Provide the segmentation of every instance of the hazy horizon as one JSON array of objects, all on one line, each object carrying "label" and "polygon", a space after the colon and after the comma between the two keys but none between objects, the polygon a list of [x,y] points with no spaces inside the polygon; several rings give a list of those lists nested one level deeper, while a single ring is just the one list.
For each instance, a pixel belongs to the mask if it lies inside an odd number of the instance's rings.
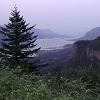
[{"label": "hazy horizon", "polygon": [[65,34],[70,35],[70,34],[77,35],[82,35],[88,31],[93,28],[98,27],[100,26],[100,10],[99,12],[100,6],[100,1],[98,0],[2,0],[0,4],[0,14],[1,12],[0,19],[0,24],[2,25],[7,23],[10,15],[10,13],[14,6],[16,3],[16,5],[21,12],[21,15],[23,15],[25,20],[33,25],[33,24],[37,24],[37,28],[50,29],[57,33],[61,34]]}]

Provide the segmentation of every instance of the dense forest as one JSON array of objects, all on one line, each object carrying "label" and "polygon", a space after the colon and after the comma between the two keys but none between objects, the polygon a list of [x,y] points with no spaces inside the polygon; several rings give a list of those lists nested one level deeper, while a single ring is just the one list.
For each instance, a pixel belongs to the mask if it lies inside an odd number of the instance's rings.
[{"label": "dense forest", "polygon": [[[97,50],[99,53],[100,47],[100,37],[94,40],[86,40],[78,41],[74,43],[75,49],[75,53],[74,57],[63,67],[62,65],[62,69],[58,71],[58,70],[54,71],[54,73],[47,73],[45,74],[41,73],[41,69],[49,65],[45,63],[45,64],[40,62],[41,59],[37,59],[37,53],[39,52],[40,48],[36,48],[38,44],[35,43],[37,39],[37,35],[34,35],[34,32],[30,31],[36,26],[29,26],[23,18],[23,16],[20,16],[20,12],[16,9],[18,8],[16,7],[12,10],[11,15],[11,17],[9,17],[9,23],[2,27],[0,27],[0,32],[4,37],[1,42],[0,51],[0,100],[100,100],[100,60],[96,53]],[[94,51],[93,55],[92,56],[92,51]]]}]

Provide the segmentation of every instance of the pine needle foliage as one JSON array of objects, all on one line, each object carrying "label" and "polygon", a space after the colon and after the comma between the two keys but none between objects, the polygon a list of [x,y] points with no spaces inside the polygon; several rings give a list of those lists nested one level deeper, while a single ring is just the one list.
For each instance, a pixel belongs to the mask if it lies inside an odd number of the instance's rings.
[{"label": "pine needle foliage", "polygon": [[[6,26],[6,24],[2,27],[0,27],[0,32],[3,36],[3,38],[1,42],[0,53],[2,60],[3,62],[4,60],[7,65],[14,65],[13,69],[15,67],[16,69],[16,65],[19,66],[23,65],[24,67],[27,66],[28,66],[27,68],[23,68],[23,69],[28,70],[35,70],[36,67],[37,69],[37,64],[35,64],[39,62],[39,60],[35,59],[36,53],[41,49],[36,47],[38,45],[35,43],[37,39],[37,35],[34,34],[34,32],[32,32],[32,30],[35,26],[35,25],[30,27],[28,23],[27,25],[26,22],[23,18],[23,16],[20,16],[20,11],[18,11],[17,7],[14,7],[14,10],[12,10],[11,15],[11,17],[9,17],[9,22]],[[33,60],[30,60],[31,59]]]}]

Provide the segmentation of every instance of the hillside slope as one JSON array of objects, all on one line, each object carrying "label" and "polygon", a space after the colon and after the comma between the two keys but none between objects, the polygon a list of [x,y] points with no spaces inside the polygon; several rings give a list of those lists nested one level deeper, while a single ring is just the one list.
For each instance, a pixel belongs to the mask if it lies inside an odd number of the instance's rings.
[{"label": "hillside slope", "polygon": [[34,31],[35,34],[38,35],[39,40],[40,39],[44,39],[57,38],[64,38],[68,36],[57,34],[51,30],[47,29],[38,29],[34,28],[36,29],[31,30]]},{"label": "hillside slope", "polygon": [[93,29],[88,32],[87,32],[85,36],[79,39],[80,40],[91,40],[96,39],[99,35],[100,37],[100,27],[97,27]]}]

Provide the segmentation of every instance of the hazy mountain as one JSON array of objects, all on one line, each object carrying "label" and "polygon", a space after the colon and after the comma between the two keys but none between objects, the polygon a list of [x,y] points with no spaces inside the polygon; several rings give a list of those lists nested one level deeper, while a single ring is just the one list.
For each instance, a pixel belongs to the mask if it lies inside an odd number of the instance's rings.
[{"label": "hazy mountain", "polygon": [[56,38],[64,38],[68,36],[57,34],[51,30],[47,29],[38,29],[34,28],[36,29],[31,30],[35,32],[35,34],[37,34],[39,39],[43,39]]},{"label": "hazy mountain", "polygon": [[100,37],[100,27],[97,27],[93,29],[88,32],[87,32],[85,36],[79,39],[80,40],[91,40],[96,39],[99,35]]},{"label": "hazy mountain", "polygon": [[[69,36],[57,34],[51,30],[47,29],[40,29],[34,28],[32,31],[36,34],[34,35],[38,35],[38,37],[36,38],[41,39],[45,39],[58,38],[65,38],[66,37],[67,38],[72,36]],[[1,35],[0,33],[0,42],[3,37],[2,33]]]}]

